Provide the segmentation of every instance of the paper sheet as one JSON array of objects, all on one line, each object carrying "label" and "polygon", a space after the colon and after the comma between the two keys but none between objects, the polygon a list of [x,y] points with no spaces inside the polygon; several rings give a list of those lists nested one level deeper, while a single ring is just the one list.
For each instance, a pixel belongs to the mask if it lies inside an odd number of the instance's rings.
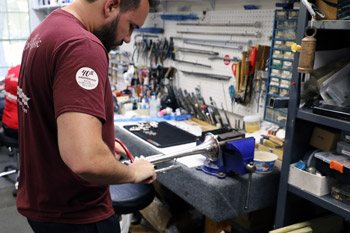
[{"label": "paper sheet", "polygon": [[187,156],[180,158],[177,159],[177,162],[181,163],[186,166],[190,168],[195,167],[202,166],[206,158],[204,155],[200,154],[196,154],[196,155]]}]

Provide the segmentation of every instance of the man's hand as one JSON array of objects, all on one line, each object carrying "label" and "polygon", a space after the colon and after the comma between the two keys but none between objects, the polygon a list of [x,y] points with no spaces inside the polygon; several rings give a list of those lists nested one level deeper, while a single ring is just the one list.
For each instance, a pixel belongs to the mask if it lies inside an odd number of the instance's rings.
[{"label": "man's hand", "polygon": [[128,166],[133,169],[135,172],[135,179],[133,183],[138,183],[143,182],[149,184],[156,180],[156,173],[153,164],[146,160],[145,160],[143,156],[142,156],[139,158],[136,157],[133,163]]}]

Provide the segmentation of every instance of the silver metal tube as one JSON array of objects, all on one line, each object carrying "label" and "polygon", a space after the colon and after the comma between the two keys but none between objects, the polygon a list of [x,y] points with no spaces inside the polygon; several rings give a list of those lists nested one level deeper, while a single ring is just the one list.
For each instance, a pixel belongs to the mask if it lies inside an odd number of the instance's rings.
[{"label": "silver metal tube", "polygon": [[219,53],[217,52],[212,51],[200,50],[196,49],[182,48],[177,47],[176,50],[176,51],[185,52],[194,53],[203,54],[212,55],[216,56],[214,55],[219,55]]},{"label": "silver metal tube", "polygon": [[231,76],[227,76],[214,74],[204,73],[194,72],[184,71],[182,70],[180,71],[186,74],[192,75],[205,78],[212,78],[220,80],[227,80],[231,79]]},{"label": "silver metal tube", "polygon": [[251,23],[222,23],[224,24],[216,23],[182,23],[177,23],[177,25],[182,26],[218,26],[231,27],[229,26],[238,27],[253,27],[257,28],[261,27],[261,23],[256,21],[257,22]]},{"label": "silver metal tube", "polygon": [[240,60],[236,57],[232,58],[221,57],[217,56],[215,57],[210,57],[207,59],[212,60],[225,60],[237,62]]},{"label": "silver metal tube", "polygon": [[17,172],[16,170],[9,170],[11,171],[7,171],[0,173],[0,177],[6,176]]},{"label": "silver metal tube", "polygon": [[187,61],[175,59],[172,59],[176,62],[178,62],[188,64],[199,66],[205,67],[207,68],[211,68],[211,65],[209,65],[193,62]]},{"label": "silver metal tube", "polygon": [[192,34],[209,35],[221,35],[234,36],[251,37],[261,38],[261,33],[258,32],[254,33],[244,33],[234,32],[230,33],[216,32],[199,32],[181,31],[177,31],[177,33],[184,34]]},{"label": "silver metal tube", "polygon": [[197,45],[208,46],[223,48],[225,48],[237,50],[241,50],[244,48],[241,46],[232,46],[222,45],[216,44],[204,43],[200,42],[190,41],[185,40],[184,43]]},{"label": "silver metal tube", "polygon": [[219,143],[215,136],[213,134],[209,133],[207,133],[204,142],[197,146],[183,151],[170,153],[165,155],[161,154],[159,154],[151,156],[146,157],[145,159],[153,164],[155,164],[170,161],[174,159],[191,155],[200,154],[205,154],[208,160],[212,161],[216,161],[218,158],[220,147]]},{"label": "silver metal tube", "polygon": [[178,37],[171,37],[174,39],[188,41],[193,41],[208,42],[213,43],[230,44],[239,44],[248,45],[252,45],[252,41],[250,40],[246,41],[237,41],[225,40],[227,41],[221,40],[217,40],[201,39],[190,38]]}]

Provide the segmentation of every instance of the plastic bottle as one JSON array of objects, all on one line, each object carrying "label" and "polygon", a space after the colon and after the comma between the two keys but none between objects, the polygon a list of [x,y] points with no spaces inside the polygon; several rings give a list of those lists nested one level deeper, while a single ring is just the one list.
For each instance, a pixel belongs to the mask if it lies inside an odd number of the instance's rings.
[{"label": "plastic bottle", "polygon": [[151,96],[150,103],[149,102],[150,110],[150,116],[152,117],[157,116],[157,103],[156,96],[152,95],[154,96]]}]

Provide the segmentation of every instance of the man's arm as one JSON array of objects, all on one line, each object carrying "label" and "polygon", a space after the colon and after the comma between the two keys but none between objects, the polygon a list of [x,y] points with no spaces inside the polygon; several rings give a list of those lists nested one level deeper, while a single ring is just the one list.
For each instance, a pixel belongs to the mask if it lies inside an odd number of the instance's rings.
[{"label": "man's arm", "polygon": [[145,160],[138,160],[128,166],[121,163],[117,160],[102,139],[102,124],[98,118],[87,114],[75,112],[62,113],[57,119],[58,135],[58,142],[60,154],[63,160],[72,171],[88,182],[103,185],[109,184],[132,183],[139,183],[151,177],[150,183],[157,178],[152,164]]}]

